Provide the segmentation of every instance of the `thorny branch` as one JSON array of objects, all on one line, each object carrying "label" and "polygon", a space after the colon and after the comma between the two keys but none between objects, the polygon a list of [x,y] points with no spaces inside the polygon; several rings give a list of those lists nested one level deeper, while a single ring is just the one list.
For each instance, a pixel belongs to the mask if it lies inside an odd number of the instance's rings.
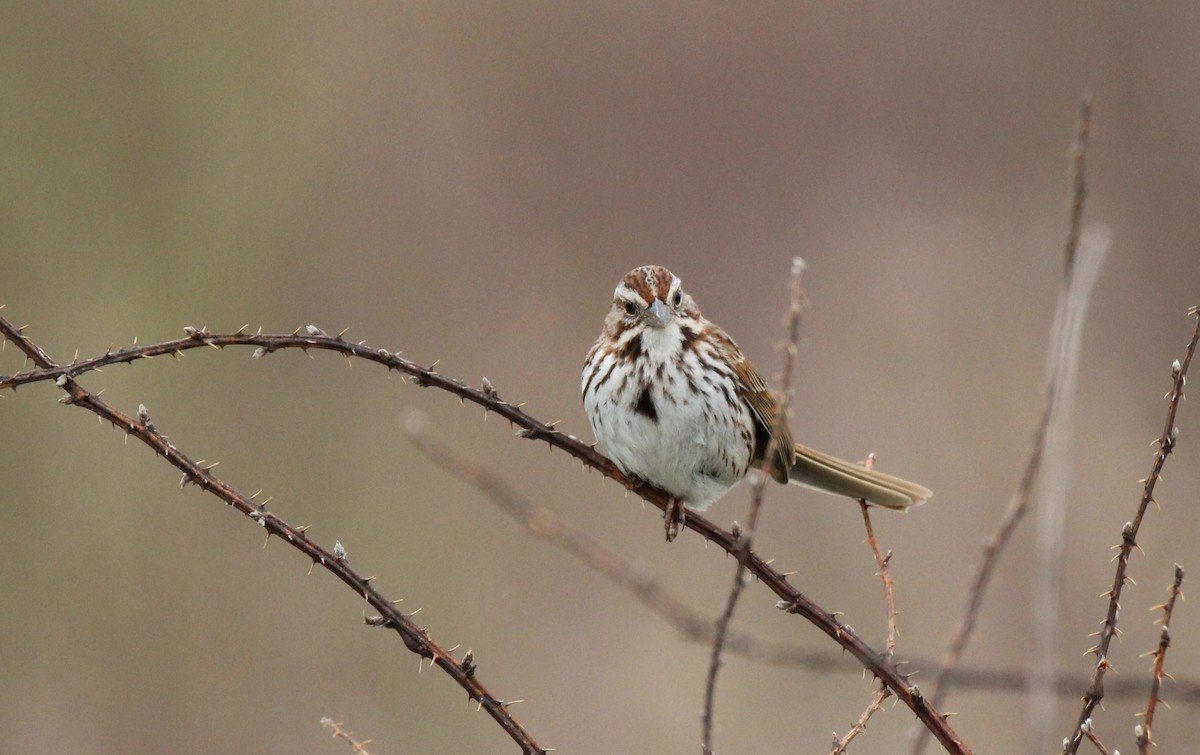
[{"label": "thorny branch", "polygon": [[1152,742],[1152,725],[1157,706],[1161,699],[1159,695],[1162,680],[1164,676],[1168,676],[1164,669],[1166,652],[1170,644],[1170,623],[1176,600],[1180,596],[1184,572],[1182,567],[1176,563],[1173,582],[1169,589],[1169,597],[1165,603],[1155,607],[1151,610],[1162,610],[1160,639],[1157,648],[1147,654],[1154,656],[1152,683],[1146,710],[1143,715],[1143,721],[1135,731],[1137,743],[1141,755],[1147,755]]},{"label": "thorny branch", "polygon": [[[746,526],[740,534],[740,543],[736,554],[738,559],[732,586],[724,609],[717,622],[706,682],[702,718],[702,752],[708,755],[712,754],[712,727],[714,711],[716,682],[726,638],[736,605],[745,586],[747,563],[750,556],[758,520],[764,500],[766,482],[778,460],[777,436],[772,432],[763,456],[762,469],[751,481],[751,500]],[[792,261],[790,305],[788,315],[788,337],[784,345],[785,356],[783,372],[780,379],[779,402],[775,424],[784,426],[788,421],[791,383],[796,355],[798,351],[800,322],[805,297],[801,279],[806,265],[799,256]]]},{"label": "thorny branch", "polygon": [[[891,551],[885,555],[879,545],[870,517],[870,508],[864,499],[859,501],[868,543],[874,556],[879,576],[882,582],[887,626],[885,653],[888,660],[893,658],[896,639],[896,617],[893,593],[894,583],[891,577],[890,567]],[[881,684],[875,693],[867,707],[847,734],[838,740],[835,731],[832,755],[843,755],[854,738],[865,731],[870,718],[881,708],[883,703],[890,695],[888,688]],[[867,460],[867,468],[873,466],[875,456],[871,455]]]},{"label": "thorny branch", "polygon": [[1071,734],[1064,739],[1063,754],[1070,755],[1076,753],[1083,737],[1081,728],[1104,697],[1104,677],[1109,665],[1108,654],[1111,641],[1117,630],[1121,593],[1127,580],[1128,563],[1142,522],[1148,506],[1154,499],[1154,491],[1167,458],[1174,449],[1177,437],[1175,420],[1186,382],[1186,375],[1200,339],[1200,307],[1195,307],[1188,313],[1198,319],[1182,363],[1177,360],[1172,366],[1172,388],[1169,394],[1169,405],[1163,430],[1158,440],[1151,472],[1143,482],[1143,490],[1134,519],[1122,528],[1122,538],[1116,559],[1117,565],[1113,583],[1107,593],[1109,599],[1107,612],[1097,645],[1089,649],[1097,659],[1089,689],[1085,693],[1083,707]]},{"label": "thorny branch", "polygon": [[[128,347],[62,366],[50,364],[29,372],[0,379],[0,390],[42,381],[70,380],[85,372],[113,364],[130,363],[162,355],[178,356],[188,350],[209,347],[217,349],[237,345],[257,347],[254,355],[261,356],[286,348],[329,350],[346,356],[368,360],[409,375],[413,383],[422,387],[435,387],[493,412],[521,428],[518,432],[519,437],[539,440],[562,450],[643,498],[663,512],[669,499],[665,493],[623,474],[612,462],[593,448],[524,412],[520,406],[503,401],[489,382],[476,389],[389,351],[346,341],[341,335],[329,337],[313,326],[285,335],[249,334],[243,329],[234,333],[222,334],[191,328],[185,338],[154,344]],[[748,571],[780,598],[778,608],[802,616],[840,645],[892,691],[930,729],[950,753],[970,753],[938,711],[907,680],[894,663],[885,661],[849,627],[802,594],[762,558],[751,552],[746,561]],[[693,512],[683,525],[729,554],[737,554],[741,540]],[[1,318],[7,332],[17,335],[19,331]]]},{"label": "thorny branch", "polygon": [[[61,401],[88,409],[121,431],[134,436],[183,473],[183,479],[216,496],[264,528],[269,536],[276,535],[320,565],[353,589],[382,615],[369,623],[394,629],[411,652],[436,664],[460,685],[505,731],[527,753],[546,752],[509,713],[505,702],[492,695],[473,672],[469,672],[407,615],[400,611],[371,584],[373,577],[363,577],[348,564],[344,549],[336,546],[331,552],[309,539],[303,527],[294,527],[267,510],[266,506],[239,492],[184,454],[154,428],[144,407],[139,409],[137,420],[125,414],[82,387],[73,376],[79,374],[79,363],[60,368],[45,352],[5,318],[0,317],[0,336],[13,342],[40,368],[41,380],[54,375],[55,383],[67,394]],[[176,342],[176,349],[163,351],[161,345],[149,349],[161,353],[175,353],[184,347]],[[28,382],[18,375],[15,380],[0,381],[6,387]],[[94,370],[103,359],[92,361]],[[195,338],[204,338],[197,332]]]}]

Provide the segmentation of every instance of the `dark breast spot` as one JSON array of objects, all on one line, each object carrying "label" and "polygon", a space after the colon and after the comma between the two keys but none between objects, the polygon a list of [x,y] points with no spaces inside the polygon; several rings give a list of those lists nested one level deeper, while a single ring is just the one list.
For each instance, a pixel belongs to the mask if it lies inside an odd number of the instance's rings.
[{"label": "dark breast spot", "polygon": [[681,328],[682,338],[682,351],[696,350],[696,343],[699,336],[698,332],[692,328],[688,327]]},{"label": "dark breast spot", "polygon": [[634,408],[635,412],[644,416],[653,422],[658,422],[657,410],[652,397],[649,386],[644,386],[639,395]]},{"label": "dark breast spot", "polygon": [[633,337],[618,351],[618,355],[621,360],[625,362],[631,362],[641,356],[643,350],[642,341],[642,335],[639,333]]}]

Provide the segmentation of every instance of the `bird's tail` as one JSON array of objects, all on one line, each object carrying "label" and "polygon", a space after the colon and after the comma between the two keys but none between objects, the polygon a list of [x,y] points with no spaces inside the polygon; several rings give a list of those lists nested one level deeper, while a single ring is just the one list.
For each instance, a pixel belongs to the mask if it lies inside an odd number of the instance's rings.
[{"label": "bird's tail", "polygon": [[904,509],[924,502],[932,496],[931,491],[920,485],[849,462],[831,456],[799,444],[795,444],[796,457],[790,471],[790,481],[827,493],[865,500],[869,503],[892,509]]}]

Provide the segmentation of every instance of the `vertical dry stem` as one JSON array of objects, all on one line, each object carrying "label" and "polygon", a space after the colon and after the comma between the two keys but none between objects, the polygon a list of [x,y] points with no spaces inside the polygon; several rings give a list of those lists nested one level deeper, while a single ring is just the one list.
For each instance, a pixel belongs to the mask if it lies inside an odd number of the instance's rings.
[{"label": "vertical dry stem", "polygon": [[[772,433],[764,454],[762,469],[752,480],[751,502],[746,527],[739,537],[738,561],[732,586],[723,611],[718,620],[706,681],[702,719],[702,752],[708,755],[712,754],[712,729],[716,682],[724,646],[736,605],[744,588],[748,561],[752,550],[754,536],[765,493],[765,486],[777,457],[777,439]],[[788,338],[785,344],[785,361],[780,383],[777,423],[787,423],[791,383],[799,337],[800,321],[805,298],[801,279],[806,265],[798,256],[793,260],[791,274],[791,298],[788,316]]]}]

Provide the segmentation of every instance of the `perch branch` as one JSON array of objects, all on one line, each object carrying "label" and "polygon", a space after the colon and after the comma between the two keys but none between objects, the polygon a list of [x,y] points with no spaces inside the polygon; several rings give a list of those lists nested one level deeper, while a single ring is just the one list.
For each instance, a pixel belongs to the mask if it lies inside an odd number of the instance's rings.
[{"label": "perch branch", "polygon": [[[503,417],[519,428],[518,437],[542,441],[573,456],[586,466],[612,479],[665,513],[668,502],[667,494],[626,475],[596,449],[525,413],[520,406],[505,402],[489,382],[477,389],[389,351],[346,341],[342,336],[326,336],[313,327],[287,335],[252,334],[240,331],[223,335],[190,328],[186,338],[151,345],[136,345],[63,366],[39,365],[39,370],[0,378],[0,390],[42,381],[70,380],[85,372],[112,364],[131,363],[152,357],[208,347],[218,349],[236,345],[257,347],[254,354],[261,357],[281,349],[320,349],[370,361],[407,374],[417,386],[437,388]],[[875,676],[881,679],[936,737],[950,753],[970,752],[937,710],[907,679],[893,663],[886,661],[851,629],[788,583],[787,578],[754,553],[747,558],[747,570],[779,598],[778,608],[804,618],[842,647]],[[737,554],[740,539],[693,512],[687,516],[684,526],[733,556]],[[17,335],[17,329],[1,319],[9,331]]]}]

